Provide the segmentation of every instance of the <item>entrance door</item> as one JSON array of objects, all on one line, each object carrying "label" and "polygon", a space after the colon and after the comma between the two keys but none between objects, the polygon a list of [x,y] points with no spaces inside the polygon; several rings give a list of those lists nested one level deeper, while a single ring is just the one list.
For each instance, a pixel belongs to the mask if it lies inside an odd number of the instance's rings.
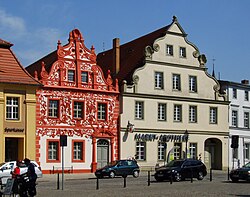
[{"label": "entrance door", "polygon": [[97,168],[100,168],[106,166],[109,161],[109,144],[108,140],[100,139],[99,141],[98,139],[97,146]]},{"label": "entrance door", "polygon": [[5,138],[5,159],[6,163],[8,161],[16,161],[17,159],[21,159],[23,156],[23,142],[22,144],[23,140],[22,138]]}]

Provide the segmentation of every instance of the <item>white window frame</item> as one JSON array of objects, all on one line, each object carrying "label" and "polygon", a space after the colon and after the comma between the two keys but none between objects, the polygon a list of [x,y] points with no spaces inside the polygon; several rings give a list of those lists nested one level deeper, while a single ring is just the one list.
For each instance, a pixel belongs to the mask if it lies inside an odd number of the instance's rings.
[{"label": "white window frame", "polygon": [[57,161],[59,160],[58,156],[59,158],[59,151],[58,153],[59,149],[59,141],[49,141],[48,144],[49,142],[48,147],[48,160],[53,160]]},{"label": "white window frame", "polygon": [[167,44],[166,47],[166,54],[169,56],[173,56],[174,54],[174,50],[173,45]]},{"label": "white window frame", "polygon": [[173,115],[174,122],[181,122],[182,120],[182,105],[178,104],[174,104],[174,117]]},{"label": "white window frame", "polygon": [[165,157],[165,155],[166,151],[164,147],[166,146],[164,146],[165,142],[158,142],[158,160],[160,161],[164,161]]},{"label": "white window frame", "polygon": [[97,116],[98,120],[106,120],[107,116],[107,104],[105,103],[98,103],[98,109]]},{"label": "white window frame", "polygon": [[82,71],[81,74],[81,82],[84,83],[88,83],[88,72],[86,71]]},{"label": "white window frame", "polygon": [[179,54],[181,58],[186,58],[186,48],[184,47],[180,47],[179,50]]},{"label": "white window frame", "polygon": [[234,127],[238,127],[238,111],[236,110],[232,110],[232,126]]},{"label": "white window frame", "polygon": [[233,99],[237,99],[237,90],[238,89],[234,88],[232,90],[232,97]]},{"label": "white window frame", "polygon": [[20,104],[20,99],[19,97],[15,97],[7,96],[6,99],[6,120],[19,120],[20,109],[19,102]]},{"label": "white window frame", "polygon": [[136,159],[139,161],[145,161],[146,159],[146,142],[144,141],[137,141],[136,144]]},{"label": "white window frame", "polygon": [[209,118],[211,119],[209,120],[210,124],[217,124],[218,119],[217,121],[218,117],[218,111],[217,107],[210,107],[209,111],[210,115]]},{"label": "white window frame", "polygon": [[173,150],[174,154],[173,152],[174,156],[174,159],[180,159],[182,156],[182,144],[180,143],[174,143],[174,152]]},{"label": "white window frame", "polygon": [[248,142],[247,141],[244,145],[245,152],[244,150],[245,154],[245,159],[250,160],[250,143]]},{"label": "white window frame", "polygon": [[135,119],[142,120],[144,119],[144,102],[142,101],[135,101]]},{"label": "white window frame", "polygon": [[166,108],[166,103],[158,103],[158,121],[166,121],[166,110],[167,106]]},{"label": "white window frame", "polygon": [[197,159],[197,143],[189,143],[189,148],[190,158],[193,159]]},{"label": "white window frame", "polygon": [[49,100],[49,109],[48,116],[52,118],[58,118],[59,113],[58,109],[59,111],[59,101],[57,100]]},{"label": "white window frame", "polygon": [[172,78],[173,80],[172,79],[173,86],[172,88],[174,89],[172,90],[179,91],[181,90],[181,78],[180,74],[173,74]]},{"label": "white window frame", "polygon": [[249,128],[249,112],[244,112],[244,128]]},{"label": "white window frame", "polygon": [[82,141],[81,142],[79,141],[74,141],[73,144],[73,160],[83,160],[83,147],[84,149],[83,145],[84,145]]},{"label": "white window frame", "polygon": [[83,118],[83,104],[84,106],[83,102],[78,101],[74,101],[74,111],[73,109],[74,113],[73,114],[74,118]]},{"label": "white window frame", "polygon": [[164,87],[163,83],[164,79],[163,72],[155,72],[155,88],[159,89],[163,89]]},{"label": "white window frame", "polygon": [[189,76],[189,91],[192,92],[197,92],[197,77],[195,76]]},{"label": "white window frame", "polygon": [[68,70],[68,82],[75,82],[75,70]]},{"label": "white window frame", "polygon": [[192,123],[197,123],[197,106],[190,105],[189,108],[189,122]]}]

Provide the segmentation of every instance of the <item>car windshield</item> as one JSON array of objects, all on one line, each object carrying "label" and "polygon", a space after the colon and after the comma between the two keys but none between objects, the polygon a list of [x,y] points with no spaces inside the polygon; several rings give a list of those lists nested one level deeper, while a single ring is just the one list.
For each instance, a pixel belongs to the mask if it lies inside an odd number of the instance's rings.
[{"label": "car windshield", "polygon": [[174,161],[170,161],[170,162],[166,164],[166,167],[175,167],[180,166],[185,162],[182,160],[172,160]]},{"label": "car windshield", "polygon": [[245,163],[244,167],[250,168],[250,162],[246,164]]},{"label": "car windshield", "polygon": [[117,161],[111,161],[113,162],[109,162],[107,166],[113,166],[117,164],[119,162]]}]

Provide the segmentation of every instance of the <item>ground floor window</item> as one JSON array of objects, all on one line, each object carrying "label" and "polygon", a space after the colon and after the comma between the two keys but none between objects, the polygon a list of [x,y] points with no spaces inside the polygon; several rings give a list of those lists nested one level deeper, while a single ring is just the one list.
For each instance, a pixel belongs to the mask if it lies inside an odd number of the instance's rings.
[{"label": "ground floor window", "polygon": [[136,142],[136,159],[139,160],[146,160],[146,142]]},{"label": "ground floor window", "polygon": [[190,158],[195,159],[197,158],[197,143],[190,143],[189,146]]},{"label": "ground floor window", "polygon": [[249,149],[250,147],[250,143],[245,143],[245,159],[248,159],[249,161],[250,157],[250,153]]},{"label": "ground floor window", "polygon": [[182,144],[180,143],[174,143],[174,159],[180,159],[182,155],[181,156],[182,148]]},{"label": "ground floor window", "polygon": [[73,155],[72,162],[84,162],[84,151],[85,145],[84,141],[78,140],[74,140],[72,141],[72,145],[73,151],[72,149],[73,154],[71,155]]},{"label": "ground floor window", "polygon": [[164,160],[165,158],[165,148],[164,147],[166,146],[163,146],[167,143],[163,142],[158,142],[158,160]]},{"label": "ground floor window", "polygon": [[48,152],[47,157],[48,162],[59,162],[60,158],[60,151],[59,144],[59,140],[48,140],[47,143],[48,149],[47,147]]}]

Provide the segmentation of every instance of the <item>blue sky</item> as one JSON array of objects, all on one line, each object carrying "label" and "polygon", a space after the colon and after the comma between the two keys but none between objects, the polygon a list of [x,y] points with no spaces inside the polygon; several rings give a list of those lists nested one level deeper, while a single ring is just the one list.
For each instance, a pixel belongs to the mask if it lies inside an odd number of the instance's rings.
[{"label": "blue sky", "polygon": [[119,37],[121,44],[125,43],[171,23],[173,15],[176,15],[180,24],[188,35],[188,40],[193,43],[199,48],[200,52],[205,54],[208,60],[207,64],[208,70],[211,73],[214,58],[216,77],[225,80],[239,82],[243,79],[250,79],[250,10],[250,0],[156,0],[152,1],[146,0],[128,0],[124,1],[114,0],[92,0],[90,1],[82,0],[0,0],[0,38],[8,41],[14,44],[12,49],[24,67],[25,67],[56,49],[57,41],[61,40],[62,44],[68,43],[68,35],[71,30],[78,28],[81,32],[88,48],[94,45],[97,53],[111,48],[113,38]]}]

